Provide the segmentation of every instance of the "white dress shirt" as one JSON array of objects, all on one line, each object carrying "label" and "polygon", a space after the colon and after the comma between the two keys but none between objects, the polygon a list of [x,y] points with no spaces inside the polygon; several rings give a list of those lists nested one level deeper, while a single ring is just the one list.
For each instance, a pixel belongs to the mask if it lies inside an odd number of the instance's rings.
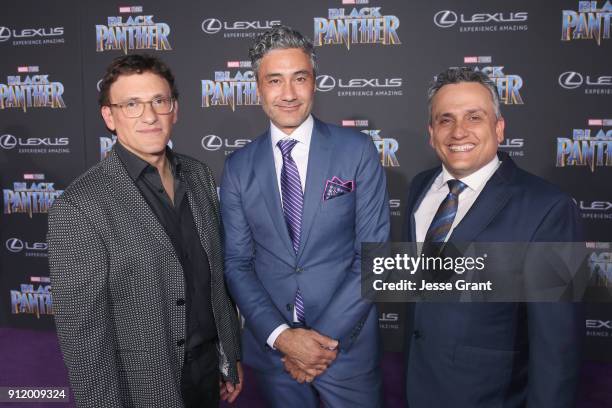
[{"label": "white dress shirt", "polygon": [[[308,158],[311,138],[314,125],[314,120],[310,114],[307,119],[289,135],[286,134],[272,123],[270,123],[271,140],[279,194],[282,203],[281,172],[283,161],[282,154],[280,149],[276,144],[283,139],[294,139],[298,142],[293,148],[291,152],[291,156],[296,164],[300,178],[301,187],[304,192],[305,186],[308,162]],[[269,336],[266,343],[272,348],[274,348],[274,343],[282,331],[290,327],[286,324],[282,324],[275,329]],[[294,307],[293,312],[293,321],[298,322],[296,312]]]},{"label": "white dress shirt", "polygon": [[[440,205],[449,192],[448,183],[449,180],[455,179],[443,165],[443,170],[436,178],[417,209],[414,214],[415,224],[416,241],[422,243],[425,239],[429,227]],[[474,203],[488,181],[498,168],[501,163],[496,154],[495,157],[487,164],[475,172],[459,180],[468,186],[459,194],[458,201],[458,209],[450,230],[445,238],[445,243],[451,235],[454,229],[459,223]]]}]

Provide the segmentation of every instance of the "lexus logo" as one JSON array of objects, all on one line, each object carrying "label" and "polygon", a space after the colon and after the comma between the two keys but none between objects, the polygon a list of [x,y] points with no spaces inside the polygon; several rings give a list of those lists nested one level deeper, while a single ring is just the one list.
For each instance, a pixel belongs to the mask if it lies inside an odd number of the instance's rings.
[{"label": "lexus logo", "polygon": [[8,27],[0,26],[0,42],[3,42],[8,40],[11,36],[11,32],[9,28]]},{"label": "lexus logo", "polygon": [[96,87],[99,93],[101,90],[101,85],[103,81],[103,79],[101,79],[97,82]]},{"label": "lexus logo", "polygon": [[336,82],[336,81],[332,76],[328,75],[318,75],[316,79],[316,90],[320,91],[321,92],[327,92],[335,88]]},{"label": "lexus logo", "polygon": [[0,147],[4,148],[5,149],[13,149],[17,144],[17,138],[14,136],[9,134],[5,134],[1,136],[0,137]]},{"label": "lexus logo", "polygon": [[455,12],[448,10],[444,10],[436,13],[433,18],[434,23],[439,27],[444,28],[452,27],[457,23],[458,19],[457,15]]},{"label": "lexus logo", "polygon": [[215,18],[209,18],[203,21],[201,26],[203,31],[208,34],[215,34],[219,32],[222,28],[222,22],[219,20]]},{"label": "lexus logo", "polygon": [[568,71],[563,73],[559,76],[559,82],[560,86],[566,89],[574,89],[580,87],[583,83],[583,78],[581,74],[577,72],[572,71]]},{"label": "lexus logo", "polygon": [[20,252],[24,249],[24,245],[22,241],[20,239],[16,238],[11,238],[6,241],[6,247],[10,252],[14,252],[15,253]]},{"label": "lexus logo", "polygon": [[201,144],[204,149],[211,151],[216,151],[220,149],[222,147],[223,143],[222,139],[219,136],[211,134],[212,135],[207,135],[202,138]]}]

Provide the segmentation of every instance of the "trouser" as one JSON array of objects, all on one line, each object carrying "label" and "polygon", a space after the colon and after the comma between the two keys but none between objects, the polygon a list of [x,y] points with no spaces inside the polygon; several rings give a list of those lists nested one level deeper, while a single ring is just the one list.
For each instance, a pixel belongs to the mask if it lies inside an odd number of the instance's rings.
[{"label": "trouser", "polygon": [[181,379],[181,389],[185,408],[204,408],[217,407],[219,403],[219,380],[220,376],[218,366],[218,358],[216,346],[214,341],[210,341],[185,352],[184,364]]}]

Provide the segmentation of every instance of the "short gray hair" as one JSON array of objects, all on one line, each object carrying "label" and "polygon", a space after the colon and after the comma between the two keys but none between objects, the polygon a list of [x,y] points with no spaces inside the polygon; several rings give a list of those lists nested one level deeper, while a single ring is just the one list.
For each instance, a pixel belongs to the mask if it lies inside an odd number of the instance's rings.
[{"label": "short gray hair", "polygon": [[498,120],[501,116],[500,103],[497,88],[494,82],[485,74],[480,71],[476,71],[472,68],[468,67],[453,67],[455,68],[450,68],[438,74],[428,89],[427,93],[428,99],[429,123],[430,125],[432,122],[432,100],[439,90],[444,86],[450,84],[456,84],[462,82],[469,82],[478,83],[486,87],[491,95],[495,114]]},{"label": "short gray hair", "polygon": [[309,57],[314,71],[317,72],[316,56],[313,43],[310,39],[304,36],[299,32],[288,26],[282,25],[275,25],[275,26],[256,37],[255,41],[249,50],[249,55],[253,70],[257,78],[259,66],[262,58],[269,52],[276,49],[291,49],[295,48],[300,49]]}]

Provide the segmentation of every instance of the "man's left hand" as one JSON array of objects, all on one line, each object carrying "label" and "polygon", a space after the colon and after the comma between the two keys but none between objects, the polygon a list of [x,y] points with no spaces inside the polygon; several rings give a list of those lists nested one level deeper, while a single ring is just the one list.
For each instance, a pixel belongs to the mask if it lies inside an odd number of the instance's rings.
[{"label": "man's left hand", "polygon": [[305,382],[309,383],[313,381],[315,377],[319,375],[325,371],[325,369],[310,369],[306,370],[300,367],[299,362],[288,357],[285,356],[281,359],[283,363],[285,371],[295,380],[300,384]]},{"label": "man's left hand", "polygon": [[241,362],[237,362],[237,367],[239,378],[239,383],[235,384],[230,381],[226,381],[220,380],[220,396],[221,400],[226,401],[226,399],[229,403],[233,403],[240,393],[242,389],[243,385],[244,372],[242,367]]}]

